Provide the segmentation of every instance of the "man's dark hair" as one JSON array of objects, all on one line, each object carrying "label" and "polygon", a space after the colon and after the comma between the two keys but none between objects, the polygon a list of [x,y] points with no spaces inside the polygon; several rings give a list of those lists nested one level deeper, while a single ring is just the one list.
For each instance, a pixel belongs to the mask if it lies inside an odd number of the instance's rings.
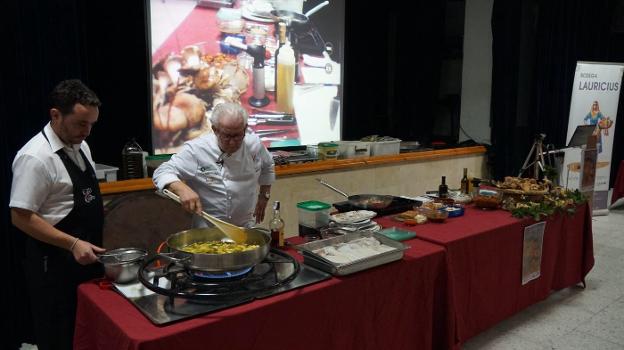
[{"label": "man's dark hair", "polygon": [[102,104],[96,94],[79,80],[77,79],[63,80],[53,89],[50,95],[50,106],[57,109],[64,115],[72,113],[75,104],[79,103],[86,106],[93,106],[98,107]]}]

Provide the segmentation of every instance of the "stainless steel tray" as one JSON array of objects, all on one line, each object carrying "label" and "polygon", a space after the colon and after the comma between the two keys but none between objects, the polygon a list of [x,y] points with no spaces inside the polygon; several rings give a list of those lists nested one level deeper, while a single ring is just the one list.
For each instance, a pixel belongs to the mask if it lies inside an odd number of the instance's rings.
[{"label": "stainless steel tray", "polygon": [[[340,276],[350,274],[394,261],[402,259],[404,252],[409,246],[374,232],[354,232],[343,235],[321,240],[309,242],[295,247],[301,252],[304,258],[304,263],[329,273]],[[373,237],[378,240],[381,244],[395,248],[389,251],[343,264],[335,263],[315,253],[315,250],[340,243],[345,243],[363,237]]]}]

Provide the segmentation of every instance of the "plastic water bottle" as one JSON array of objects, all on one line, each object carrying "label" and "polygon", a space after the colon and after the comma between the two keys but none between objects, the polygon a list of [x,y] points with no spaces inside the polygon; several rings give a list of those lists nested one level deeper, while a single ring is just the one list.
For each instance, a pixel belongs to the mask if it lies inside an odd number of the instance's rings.
[{"label": "plastic water bottle", "polygon": [[136,139],[132,139],[126,143],[122,151],[122,167],[121,171],[122,179],[132,179],[141,178],[144,176],[143,169],[144,171],[143,162],[143,151],[139,144],[134,140]]}]

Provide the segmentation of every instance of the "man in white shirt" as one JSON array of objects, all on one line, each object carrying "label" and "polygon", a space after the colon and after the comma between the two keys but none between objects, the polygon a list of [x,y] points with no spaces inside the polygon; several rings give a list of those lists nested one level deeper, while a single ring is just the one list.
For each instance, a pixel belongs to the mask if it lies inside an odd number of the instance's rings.
[{"label": "man in white shirt", "polygon": [[67,80],[58,84],[51,93],[50,122],[18,151],[13,163],[13,178],[10,202],[12,223],[27,236],[24,264],[27,279],[36,340],[39,349],[72,349],[76,304],[76,288],[80,283],[102,275],[101,264],[93,264],[97,258],[95,254],[106,251],[101,247],[102,241],[103,207],[90,150],[85,141],[98,117],[100,101],[92,91],[78,80]]},{"label": "man in white shirt", "polygon": [[[247,111],[237,103],[223,103],[214,107],[211,118],[212,128],[214,132],[187,142],[182,150],[156,169],[153,176],[154,183],[159,190],[167,188],[179,196],[185,209],[192,212],[198,213],[204,210],[211,215],[239,226],[250,227],[263,221],[272,183],[275,181],[274,163],[268,151],[262,144],[258,136],[247,132]],[[193,227],[206,227],[207,223],[197,215],[193,220]]]}]

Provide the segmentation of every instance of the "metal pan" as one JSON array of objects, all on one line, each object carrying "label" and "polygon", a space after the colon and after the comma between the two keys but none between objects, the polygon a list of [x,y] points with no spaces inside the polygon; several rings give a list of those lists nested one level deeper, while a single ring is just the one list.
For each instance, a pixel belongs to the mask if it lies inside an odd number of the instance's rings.
[{"label": "metal pan", "polygon": [[298,24],[300,25],[307,24],[309,20],[309,16],[315,13],[325,6],[329,4],[329,1],[324,1],[310,10],[304,14],[298,13],[293,11],[281,10],[274,10],[270,12],[277,22],[281,21],[286,23],[288,27],[291,24]]},{"label": "metal pan", "polygon": [[161,253],[159,256],[171,261],[180,263],[187,268],[195,271],[216,272],[236,271],[254,266],[264,260],[270,249],[270,243],[271,239],[268,233],[258,229],[245,229],[247,238],[244,243],[255,244],[260,247],[248,251],[223,254],[213,254],[191,253],[180,250],[185,246],[197,242],[220,241],[231,241],[220,229],[214,228],[199,228],[182,231],[169,236],[166,241],[166,245],[170,249],[171,253]]},{"label": "metal pan", "polygon": [[363,209],[384,209],[390,205],[394,198],[393,196],[389,195],[362,194],[356,195],[349,195],[342,191],[327,183],[321,179],[316,179],[319,183],[342,195],[348,199],[350,205],[356,208]]}]

